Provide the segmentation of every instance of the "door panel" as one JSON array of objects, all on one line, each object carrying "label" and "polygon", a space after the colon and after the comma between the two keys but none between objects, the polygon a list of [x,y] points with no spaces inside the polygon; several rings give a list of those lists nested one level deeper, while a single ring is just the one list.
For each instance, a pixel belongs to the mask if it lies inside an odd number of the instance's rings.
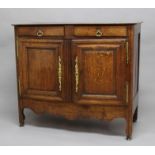
[{"label": "door panel", "polygon": [[[50,49],[43,49],[33,48],[27,50],[28,56],[28,76],[28,84],[30,89],[42,90],[43,91],[52,91],[56,90],[56,76],[52,76],[52,75],[56,75],[56,65],[55,67],[56,61],[56,53],[54,50]],[[49,62],[51,63],[46,63]]]},{"label": "door panel", "polygon": [[[114,59],[113,52],[110,50],[106,51],[109,53],[102,52],[104,51],[100,51],[94,52],[96,51],[87,50],[83,55],[83,67],[84,73],[83,71],[84,83],[84,93],[91,94],[100,94],[102,95],[103,93],[108,94],[113,94],[115,89],[114,87],[115,79],[115,75],[114,73],[116,69],[114,65],[116,63],[112,60]],[[100,85],[103,86],[104,84],[104,87],[100,87]]]},{"label": "door panel", "polygon": [[72,45],[72,52],[73,50],[72,61],[73,67],[72,69],[74,74],[73,77],[73,98],[74,102],[78,103],[91,104],[123,104],[125,101],[124,97],[125,89],[125,82],[126,50],[125,46],[126,40],[124,39],[103,39],[101,40],[73,40]]},{"label": "door panel", "polygon": [[19,67],[21,94],[22,97],[27,97],[35,99],[40,99],[54,101],[62,101],[65,99],[64,88],[64,66],[63,59],[64,61],[63,52],[63,41],[61,40],[39,39],[19,39],[18,54],[20,58],[19,59]]}]

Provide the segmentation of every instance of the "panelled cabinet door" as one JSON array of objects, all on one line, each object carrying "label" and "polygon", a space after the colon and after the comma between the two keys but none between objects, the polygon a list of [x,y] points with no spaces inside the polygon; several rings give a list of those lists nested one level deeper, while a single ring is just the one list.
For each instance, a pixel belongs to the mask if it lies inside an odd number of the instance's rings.
[{"label": "panelled cabinet door", "polygon": [[20,90],[20,96],[22,97],[26,97],[34,99],[44,100],[57,101],[63,101],[65,97],[64,91],[64,67],[63,58],[64,60],[63,53],[63,40],[38,39],[33,39],[27,38],[29,39],[20,38],[18,44],[17,48],[18,54],[18,68],[19,72]]},{"label": "panelled cabinet door", "polygon": [[87,40],[72,40],[72,65],[73,77],[72,82],[73,102],[81,104],[96,104],[117,105],[126,104],[126,99],[125,101],[126,93],[125,71],[126,63],[126,39],[99,39],[97,40],[91,39]]}]

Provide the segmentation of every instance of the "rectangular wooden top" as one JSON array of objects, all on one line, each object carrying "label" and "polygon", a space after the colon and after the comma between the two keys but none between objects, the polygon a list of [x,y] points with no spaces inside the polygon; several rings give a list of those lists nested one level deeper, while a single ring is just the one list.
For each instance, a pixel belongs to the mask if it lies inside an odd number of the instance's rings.
[{"label": "rectangular wooden top", "polygon": [[107,22],[109,23],[103,23],[105,22],[101,23],[97,23],[93,22],[95,23],[31,23],[27,24],[29,23],[15,24],[11,24],[14,26],[38,26],[38,25],[42,26],[46,26],[49,25],[47,26],[54,25],[134,25],[144,23],[142,22],[125,22],[111,23]]}]

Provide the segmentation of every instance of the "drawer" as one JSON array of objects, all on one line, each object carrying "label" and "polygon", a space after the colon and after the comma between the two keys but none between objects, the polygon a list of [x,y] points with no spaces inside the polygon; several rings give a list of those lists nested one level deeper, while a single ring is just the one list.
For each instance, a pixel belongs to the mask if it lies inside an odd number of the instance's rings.
[{"label": "drawer", "polygon": [[107,36],[127,36],[127,27],[125,26],[75,26],[74,29],[74,36],[94,36],[98,37]]},{"label": "drawer", "polygon": [[39,26],[41,27],[37,26],[27,26],[25,27],[17,27],[17,35],[22,36],[34,36],[38,37],[47,36],[64,36],[64,27],[62,26]]}]

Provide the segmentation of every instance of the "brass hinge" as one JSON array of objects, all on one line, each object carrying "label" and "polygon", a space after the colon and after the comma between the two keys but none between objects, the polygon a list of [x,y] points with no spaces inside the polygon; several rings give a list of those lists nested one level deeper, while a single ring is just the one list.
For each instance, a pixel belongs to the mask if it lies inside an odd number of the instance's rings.
[{"label": "brass hinge", "polygon": [[128,42],[126,42],[126,63],[128,64],[129,59],[128,46]]},{"label": "brass hinge", "polygon": [[128,92],[129,94],[129,89],[128,82],[126,82],[126,103],[128,103],[128,99],[129,97]]}]

